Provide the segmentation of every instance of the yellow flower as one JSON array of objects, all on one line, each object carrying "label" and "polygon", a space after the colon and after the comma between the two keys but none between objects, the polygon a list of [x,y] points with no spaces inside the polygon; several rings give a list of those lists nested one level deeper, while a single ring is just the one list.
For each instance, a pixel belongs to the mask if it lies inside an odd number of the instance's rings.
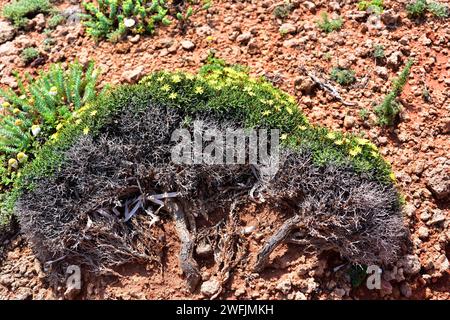
[{"label": "yellow flower", "polygon": [[287,112],[290,114],[294,113],[293,112],[293,111],[290,107],[286,107]]},{"label": "yellow flower", "polygon": [[28,101],[29,104],[33,104],[34,103],[34,99],[32,98],[31,97]]},{"label": "yellow flower", "polygon": [[286,140],[287,138],[288,137],[286,133],[285,133],[283,134],[282,134],[280,138],[282,139],[280,140]]},{"label": "yellow flower", "polygon": [[17,108],[13,109],[13,114],[17,115],[18,114],[22,111],[21,110]]},{"label": "yellow flower", "polygon": [[197,86],[195,89],[195,93],[197,94],[201,94],[205,91],[204,90],[201,86]]},{"label": "yellow flower", "polygon": [[87,127],[86,126],[83,130],[83,134],[86,135],[89,133],[90,129]]},{"label": "yellow flower", "polygon": [[274,108],[277,112],[281,111],[281,107],[279,106],[275,106]]},{"label": "yellow flower", "polygon": [[37,136],[40,133],[41,129],[39,125],[33,125],[31,128],[32,134],[33,136]]},{"label": "yellow flower", "polygon": [[299,128],[302,132],[303,131],[307,130],[307,126],[299,126]]},{"label": "yellow flower", "polygon": [[355,138],[356,143],[360,145],[365,145],[369,143],[369,140],[361,138]]},{"label": "yellow flower", "polygon": [[186,79],[190,80],[194,80],[195,78],[196,77],[192,74],[188,73],[186,75]]},{"label": "yellow flower", "polygon": [[395,182],[396,181],[396,177],[394,173],[392,171],[389,175],[390,179]]},{"label": "yellow flower", "polygon": [[160,82],[164,81],[164,75],[162,75],[156,79],[158,80],[156,81]]},{"label": "yellow flower", "polygon": [[216,39],[212,36],[207,36],[206,39],[208,42],[211,42],[215,40]]},{"label": "yellow flower", "polygon": [[52,86],[49,91],[49,94],[53,96],[57,95],[58,91],[57,87],[56,86]]},{"label": "yellow flower", "polygon": [[331,140],[337,139],[336,138],[336,136],[334,132],[329,132],[326,137]]},{"label": "yellow flower", "polygon": [[76,125],[78,125],[83,121],[81,119],[77,119],[75,122]]},{"label": "yellow flower", "polygon": [[373,151],[377,151],[378,149],[376,145],[372,143],[369,143],[368,145]]},{"label": "yellow flower", "polygon": [[177,97],[177,93],[171,93],[169,96],[170,99],[176,99]]},{"label": "yellow flower", "polygon": [[379,157],[379,153],[375,151],[371,151],[371,153],[372,157],[377,158]]},{"label": "yellow flower", "polygon": [[8,166],[12,168],[16,168],[18,167],[18,163],[16,159],[12,158],[8,160]]},{"label": "yellow flower", "polygon": [[356,156],[362,152],[362,150],[359,146],[355,146],[354,148],[349,151],[349,154],[352,156]]},{"label": "yellow flower", "polygon": [[58,133],[55,133],[51,135],[50,138],[54,140],[58,138],[59,134],[58,136]]},{"label": "yellow flower", "polygon": [[97,110],[92,110],[94,111],[91,111],[90,115],[93,116],[95,116],[97,114]]},{"label": "yellow flower", "polygon": [[160,88],[162,89],[162,90],[166,92],[170,91],[171,89],[171,87],[167,84],[166,84]]},{"label": "yellow flower", "polygon": [[267,111],[263,111],[262,114],[263,116],[267,116],[271,114],[271,111],[269,110],[265,110]]},{"label": "yellow flower", "polygon": [[339,145],[343,145],[344,141],[340,139],[335,141],[334,140],[334,144]]},{"label": "yellow flower", "polygon": [[6,101],[5,100],[2,104],[3,109],[4,108],[6,108],[10,107],[10,103]]},{"label": "yellow flower", "polygon": [[27,160],[28,156],[23,152],[19,152],[17,155],[17,158],[20,163],[25,162]]},{"label": "yellow flower", "polygon": [[173,75],[172,77],[172,81],[173,83],[177,83],[181,82],[181,77],[178,75]]},{"label": "yellow flower", "polygon": [[16,119],[15,122],[16,127],[17,126],[21,126],[23,123],[23,121],[19,119]]},{"label": "yellow flower", "polygon": [[19,98],[19,99],[24,100],[26,99],[26,95],[21,95]]},{"label": "yellow flower", "polygon": [[271,106],[274,104],[274,101],[272,100],[268,100],[267,103],[270,107]]},{"label": "yellow flower", "polygon": [[56,130],[58,131],[64,126],[62,125],[64,124],[60,123],[56,126]]}]

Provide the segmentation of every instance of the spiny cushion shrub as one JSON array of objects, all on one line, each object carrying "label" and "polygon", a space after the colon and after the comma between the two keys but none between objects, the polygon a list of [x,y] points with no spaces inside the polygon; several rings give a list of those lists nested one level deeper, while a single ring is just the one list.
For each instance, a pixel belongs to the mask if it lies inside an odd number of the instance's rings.
[{"label": "spiny cushion shrub", "polygon": [[36,14],[41,13],[46,13],[51,10],[52,6],[49,0],[14,0],[13,2],[5,5],[2,11],[2,16],[11,21],[17,27],[23,27],[26,25],[29,18],[33,18]]},{"label": "spiny cushion shrub", "polygon": [[395,124],[397,120],[400,110],[400,106],[396,100],[401,94],[409,76],[413,62],[413,60],[409,60],[406,64],[405,68],[401,72],[398,78],[393,81],[393,87],[390,93],[386,95],[386,96],[381,104],[375,108],[375,112],[378,118],[378,123],[383,126],[391,126]]},{"label": "spiny cushion shrub", "polygon": [[331,79],[341,85],[348,85],[352,83],[356,80],[355,76],[355,72],[352,70],[345,69],[338,67],[334,67],[331,71],[330,75]]},{"label": "spiny cushion shrub", "polygon": [[[86,27],[87,33],[97,40],[105,38],[113,42],[117,42],[125,36],[131,34],[153,34],[158,25],[168,25],[172,22],[169,18],[171,2],[164,0],[99,0],[95,2],[82,2],[87,13],[81,16],[85,21],[83,22]],[[175,15],[182,25],[185,25],[193,14],[201,10],[205,10],[209,8],[211,1],[196,1],[189,1],[185,12],[181,11],[181,6],[186,1],[173,1],[172,5],[174,6],[176,11]]]},{"label": "spiny cushion shrub", "polygon": [[[14,182],[20,174],[22,168],[41,148],[43,144],[50,139],[55,139],[61,129],[73,115],[75,111],[80,110],[87,103],[91,101],[97,96],[96,86],[99,73],[91,62],[85,71],[82,65],[76,62],[64,69],[60,64],[52,65],[48,71],[42,72],[35,79],[26,74],[28,83],[24,84],[23,79],[16,74],[19,88],[18,92],[11,90],[0,90],[0,98],[2,109],[2,114],[0,120],[0,158],[1,162],[0,171],[1,176],[0,187],[0,192],[6,192],[11,189]],[[0,226],[8,224],[11,206],[8,201],[1,201]]]},{"label": "spiny cushion shrub", "polygon": [[[151,225],[156,207],[146,200],[149,195],[175,193],[187,212],[212,212],[225,208],[237,197],[244,202],[255,185],[259,184],[259,189],[271,205],[291,202],[293,214],[301,215],[308,226],[305,236],[316,248],[325,244],[355,263],[388,262],[395,258],[404,233],[397,192],[393,184],[390,166],[381,157],[376,147],[366,139],[311,126],[296,105],[295,99],[263,80],[250,77],[244,68],[227,66],[223,61],[213,60],[197,74],[161,72],[153,73],[136,85],[126,85],[110,91],[88,105],[60,133],[58,138],[47,143],[33,162],[28,164],[16,186],[20,193],[16,208],[22,228],[43,260],[65,257],[60,263],[78,262],[102,269],[130,261],[146,260],[158,261],[158,246]],[[250,165],[232,165],[178,164],[171,161],[171,134],[175,128],[188,128],[192,133],[192,120],[202,119],[210,128],[243,127],[281,129],[282,163],[276,176],[268,181],[261,181]],[[233,193],[237,189],[246,192]]]},{"label": "spiny cushion shrub", "polygon": [[321,20],[317,21],[317,24],[318,28],[327,33],[330,33],[334,31],[340,30],[343,24],[343,20],[340,16],[336,19],[330,19],[327,13],[323,12],[321,15]]}]

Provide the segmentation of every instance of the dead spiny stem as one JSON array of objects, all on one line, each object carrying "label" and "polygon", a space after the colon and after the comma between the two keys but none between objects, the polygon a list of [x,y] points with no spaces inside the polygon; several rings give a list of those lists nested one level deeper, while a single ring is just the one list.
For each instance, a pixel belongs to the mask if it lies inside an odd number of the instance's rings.
[{"label": "dead spiny stem", "polygon": [[186,278],[188,288],[190,292],[194,291],[201,280],[201,276],[199,270],[198,265],[193,256],[195,244],[187,226],[186,215],[180,205],[176,201],[168,199],[166,209],[171,213],[174,219],[176,230],[181,242],[181,246],[179,254],[179,261],[181,269]]},{"label": "dead spiny stem", "polygon": [[290,235],[292,230],[300,223],[301,219],[301,215],[296,215],[284,222],[284,223],[268,240],[260,251],[257,256],[257,260],[253,269],[256,272],[261,272],[266,265],[271,253],[273,252],[275,248],[287,239]]}]

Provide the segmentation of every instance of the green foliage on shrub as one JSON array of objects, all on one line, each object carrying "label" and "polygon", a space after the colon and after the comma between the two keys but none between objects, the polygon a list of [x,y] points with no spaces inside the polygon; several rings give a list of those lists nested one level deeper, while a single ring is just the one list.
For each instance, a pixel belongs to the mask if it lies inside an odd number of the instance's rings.
[{"label": "green foliage on shrub", "polygon": [[348,85],[352,83],[356,80],[355,76],[355,72],[353,70],[349,70],[337,67],[336,67],[331,70],[331,71],[330,75],[331,79],[341,85]]},{"label": "green foliage on shrub", "polygon": [[95,134],[116,114],[132,105],[146,105],[150,102],[167,107],[175,108],[182,111],[186,119],[192,119],[199,115],[204,116],[212,115],[219,121],[231,121],[242,126],[281,129],[281,141],[285,147],[309,150],[315,165],[320,166],[332,163],[339,166],[350,166],[354,170],[376,181],[391,185],[393,177],[389,164],[382,159],[375,145],[363,138],[338,132],[332,132],[324,128],[312,126],[302,113],[293,97],[278,89],[262,78],[251,78],[246,68],[239,66],[228,66],[222,60],[211,59],[209,64],[205,65],[197,75],[180,72],[156,72],[143,79],[139,84],[121,86],[109,91],[85,106],[77,112],[77,116],[68,119],[65,126],[59,131],[57,137],[46,143],[33,161],[27,163],[22,172],[21,178],[16,180],[15,189],[20,191],[24,188],[33,188],[33,183],[43,177],[49,176],[64,162],[64,151],[71,147],[74,141],[83,134]]},{"label": "green foliage on shrub", "polygon": [[77,110],[81,110],[84,105],[92,100],[97,96],[95,87],[97,82],[98,72],[91,63],[85,72],[79,63],[73,63],[66,69],[59,65],[52,65],[48,72],[41,72],[39,76],[34,79],[27,75],[28,85],[24,85],[23,80],[16,74],[19,87],[19,93],[12,90],[0,90],[0,99],[3,113],[0,119],[0,172],[1,176],[0,187],[0,192],[6,192],[12,188],[21,171],[49,139],[53,140],[58,137],[58,133]]},{"label": "green foliage on shrub", "polygon": [[22,50],[20,57],[25,64],[29,64],[30,63],[39,57],[40,55],[39,51],[35,48],[33,47],[29,47]]},{"label": "green foliage on shrub", "polygon": [[317,26],[323,31],[327,33],[330,33],[334,31],[340,30],[343,24],[343,21],[341,17],[340,17],[336,19],[330,19],[327,13],[324,11],[321,15],[321,20],[317,21]]},{"label": "green foliage on shrub", "polygon": [[434,16],[440,18],[446,18],[450,15],[449,9],[446,5],[435,1],[429,2],[425,0],[416,0],[405,6],[409,17],[414,18],[420,18],[424,17],[427,12],[429,12]]},{"label": "green foliage on shrub", "polygon": [[401,109],[397,101],[396,100],[401,94],[409,76],[413,62],[411,59],[406,64],[405,68],[403,69],[398,78],[393,81],[393,88],[391,92],[385,97],[381,105],[375,108],[375,112],[378,117],[378,123],[383,126],[389,126],[394,125],[397,119],[399,113]]},{"label": "green foliage on shrub", "polygon": [[5,5],[3,9],[2,14],[5,18],[11,21],[17,27],[23,27],[27,24],[28,19],[33,17],[39,13],[45,13],[49,12],[52,6],[49,0],[14,0],[12,3]]},{"label": "green foliage on shrub", "polygon": [[375,13],[382,13],[384,8],[384,0],[371,0],[369,1],[359,1],[357,7],[358,5],[358,10],[363,11],[369,10]]}]

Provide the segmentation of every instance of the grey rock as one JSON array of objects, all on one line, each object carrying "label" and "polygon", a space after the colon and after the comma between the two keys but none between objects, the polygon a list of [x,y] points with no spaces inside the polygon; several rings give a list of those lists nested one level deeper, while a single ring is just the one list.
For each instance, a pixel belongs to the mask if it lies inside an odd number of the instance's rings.
[{"label": "grey rock", "polygon": [[213,250],[210,244],[204,243],[200,243],[196,248],[196,253],[200,256],[208,256],[212,254],[213,252]]},{"label": "grey rock", "polygon": [[423,226],[419,228],[418,233],[419,238],[423,240],[424,239],[428,238],[429,234],[429,231],[427,227]]},{"label": "grey rock", "polygon": [[355,124],[355,118],[352,116],[345,116],[344,121],[344,127],[348,129],[352,128]]},{"label": "grey rock", "polygon": [[217,293],[221,288],[221,286],[218,280],[214,278],[202,283],[200,290],[200,291],[203,296],[210,297]]},{"label": "grey rock", "polygon": [[0,21],[0,44],[2,44],[14,38],[15,34],[15,29],[9,22],[5,21]]},{"label": "grey rock", "polygon": [[181,43],[181,47],[185,50],[190,51],[194,50],[195,46],[195,45],[192,41],[188,40],[183,40],[179,43]]},{"label": "grey rock", "polygon": [[129,83],[134,83],[138,81],[141,77],[143,73],[144,69],[144,67],[142,66],[140,66],[136,68],[135,69],[126,71],[122,73],[122,79],[128,82]]},{"label": "grey rock", "polygon": [[449,268],[449,262],[445,254],[443,254],[439,256],[434,263],[434,267],[437,271],[442,272],[446,272]]},{"label": "grey rock", "polygon": [[290,23],[285,23],[281,25],[279,29],[279,32],[283,34],[295,34],[297,30],[296,26]]},{"label": "grey rock", "polygon": [[275,288],[284,294],[287,295],[291,291],[292,287],[292,283],[290,279],[283,279],[285,280],[280,280]]},{"label": "grey rock", "polygon": [[419,273],[421,266],[420,261],[417,255],[406,255],[400,259],[397,263],[397,266],[403,268],[405,274],[412,275]]},{"label": "grey rock", "polygon": [[400,22],[400,15],[393,10],[394,9],[388,9],[390,10],[386,10],[382,13],[380,17],[382,22],[386,25],[388,26],[392,26],[395,25]]},{"label": "grey rock", "polygon": [[407,282],[403,282],[400,286],[400,291],[404,297],[405,296],[407,298],[411,297],[412,293],[412,291],[411,287]]},{"label": "grey rock", "polygon": [[243,44],[247,44],[250,40],[252,38],[252,34],[250,32],[247,32],[240,34],[236,39],[237,42]]},{"label": "grey rock", "polygon": [[445,158],[438,158],[435,162],[437,164],[426,173],[427,179],[426,183],[428,187],[432,192],[437,199],[442,199],[447,198],[450,194],[450,161]]},{"label": "grey rock", "polygon": [[375,66],[375,71],[376,75],[377,75],[381,78],[385,80],[387,80],[389,77],[388,69],[385,67],[381,66],[377,66],[376,68]]}]

